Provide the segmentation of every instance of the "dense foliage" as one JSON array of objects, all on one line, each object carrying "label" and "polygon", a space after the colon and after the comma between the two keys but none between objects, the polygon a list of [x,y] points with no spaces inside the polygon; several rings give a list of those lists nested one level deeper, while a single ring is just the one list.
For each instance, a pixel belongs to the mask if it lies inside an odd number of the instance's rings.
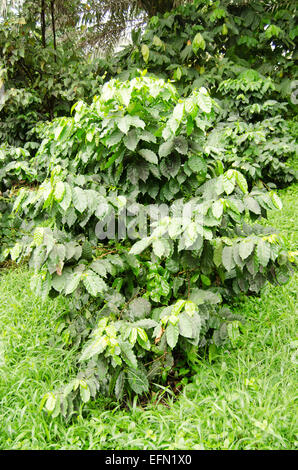
[{"label": "dense foliage", "polygon": [[[213,118],[213,102],[203,87],[182,100],[173,86],[161,80],[142,76],[126,82],[112,81],[105,83],[101,93],[89,106],[80,101],[75,107],[73,117],[57,119],[46,131],[35,162],[48,176],[38,188],[22,189],[14,203],[14,211],[24,219],[20,229],[26,234],[11,250],[12,259],[19,260],[30,255],[30,263],[36,274],[32,280],[32,287],[39,296],[63,294],[73,299],[73,311],[61,320],[60,331],[65,344],[81,344],[79,375],[63,388],[46,396],[46,408],[55,414],[71,412],[74,401],[79,393],[84,402],[99,392],[116,393],[117,399],[130,392],[141,394],[148,391],[149,382],[173,366],[175,357],[184,356],[190,363],[195,360],[197,347],[209,344],[220,345],[238,332],[239,318],[231,313],[226,303],[240,293],[257,293],[268,279],[274,283],[286,282],[294,255],[286,251],[282,241],[272,229],[251,222],[266,216],[267,210],[282,207],[279,198],[272,192],[254,186],[249,192],[245,177],[237,170],[225,170],[220,160],[204,160],[204,149],[208,142],[205,129]],[[164,215],[160,203],[170,203],[169,214]],[[149,235],[143,232],[148,219],[152,222]],[[106,225],[108,238],[103,237]],[[120,222],[125,214],[124,227]]]},{"label": "dense foliage", "polygon": [[144,34],[133,32],[132,37],[133,44],[126,47],[118,54],[114,63],[114,73],[118,73],[120,78],[125,79],[135,76],[138,68],[146,67],[149,73],[153,73],[165,79],[173,80],[181,93],[186,96],[195,88],[202,86],[206,87],[219,104],[220,110],[210,136],[210,146],[220,147],[215,141],[221,140],[221,150],[218,157],[226,163],[241,169],[249,179],[260,179],[280,185],[286,185],[296,179],[290,163],[297,154],[297,146],[294,141],[297,136],[297,126],[294,136],[291,131],[297,110],[297,105],[295,91],[297,87],[296,43],[297,29],[295,18],[296,7],[294,3],[275,8],[267,2],[233,2],[223,0],[215,2],[198,1],[180,7],[163,17],[153,16]]},{"label": "dense foliage", "polygon": [[[34,142],[39,142],[38,135],[35,131],[35,127],[39,121],[46,121],[65,114],[69,113],[71,106],[79,99],[89,99],[98,89],[99,85],[103,82],[101,76],[101,61],[91,61],[82,50],[76,47],[76,42],[71,33],[65,35],[57,32],[57,44],[53,42],[53,37],[47,37],[46,44],[41,40],[39,10],[35,2],[25,1],[20,16],[9,15],[0,25],[0,123],[0,142],[6,142],[13,146],[31,143],[33,151],[37,146]],[[2,85],[5,92],[1,95]]]},{"label": "dense foliage", "polygon": [[[294,53],[295,26],[289,11],[268,10],[257,2],[240,10],[234,3],[223,1],[188,4],[163,17],[153,17],[145,34],[133,32],[133,45],[121,51],[105,69],[105,82],[102,66],[78,62],[80,56],[69,52],[67,41],[55,47],[40,45],[29,35],[24,36],[23,28],[31,28],[28,21],[10,19],[0,28],[0,44],[4,44],[3,37],[9,36],[9,46],[15,41],[15,54],[5,43],[5,66],[2,70],[6,92],[0,115],[4,123],[0,151],[0,263],[9,256],[14,261],[28,260],[34,273],[30,287],[43,299],[60,295],[69,297],[71,309],[61,314],[57,328],[63,346],[78,348],[77,375],[44,397],[42,405],[54,416],[70,416],[80,400],[87,402],[101,393],[122,397],[147,393],[152,382],[167,381],[167,375],[180,360],[190,366],[196,362],[199,348],[214,348],[239,336],[240,317],[229,310],[236,297],[258,294],[266,282],[281,284],[287,282],[297,253],[287,251],[282,238],[264,223],[268,210],[281,209],[281,203],[273,188],[294,181],[295,175],[289,163],[295,157],[297,128],[291,82],[295,78]],[[33,74],[29,81],[22,74],[25,65]],[[26,84],[23,88],[13,89],[14,84]],[[25,42],[25,54],[19,42]]]},{"label": "dense foliage", "polygon": [[0,264],[6,259],[9,253],[9,247],[13,246],[18,235],[18,230],[21,224],[21,218],[11,215],[14,199],[18,191],[18,188],[26,182],[29,183],[36,179],[36,171],[30,165],[30,153],[24,149],[9,146],[6,144],[0,146]]}]

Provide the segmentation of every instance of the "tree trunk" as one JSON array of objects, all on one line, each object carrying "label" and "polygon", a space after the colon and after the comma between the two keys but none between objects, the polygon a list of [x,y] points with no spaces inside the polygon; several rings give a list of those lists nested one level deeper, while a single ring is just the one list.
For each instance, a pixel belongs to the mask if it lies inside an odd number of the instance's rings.
[{"label": "tree trunk", "polygon": [[46,38],[45,34],[46,30],[45,15],[45,0],[41,0],[41,30],[42,40],[42,44],[45,49],[46,46]]},{"label": "tree trunk", "polygon": [[144,9],[148,15],[150,17],[154,16],[158,13],[164,14],[168,11],[170,11],[174,8],[175,0],[140,0],[139,3],[140,4],[140,8]]},{"label": "tree trunk", "polygon": [[[52,25],[53,41],[55,52],[56,50],[56,38],[55,21],[55,16],[54,12],[55,4],[55,0],[51,0],[51,15]],[[56,60],[56,55],[55,57],[55,62]]]}]

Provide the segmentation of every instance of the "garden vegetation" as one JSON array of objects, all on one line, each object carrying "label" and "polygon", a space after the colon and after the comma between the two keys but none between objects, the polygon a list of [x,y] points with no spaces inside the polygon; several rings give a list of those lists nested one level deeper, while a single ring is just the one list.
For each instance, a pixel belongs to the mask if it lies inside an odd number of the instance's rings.
[{"label": "garden vegetation", "polygon": [[[297,256],[294,246],[266,221],[269,213],[284,210],[277,190],[295,182],[297,119],[295,44],[297,29],[295,19],[296,7],[290,2],[198,1],[184,2],[174,10],[153,12],[145,30],[133,30],[131,43],[110,57],[86,61],[84,48],[74,50],[76,36],[66,38],[53,27],[51,41],[46,43],[50,33],[40,25],[29,20],[30,2],[25,2],[20,16],[10,13],[0,24],[1,84],[5,92],[0,105],[0,263],[28,263],[31,275],[21,273],[42,305],[52,305],[56,324],[55,341],[63,354],[72,355],[71,373],[55,380],[55,387],[44,391],[40,407],[54,418],[60,415],[69,420],[86,404],[103,396],[124,403],[145,397],[194,373],[200,374],[199,358],[207,354],[211,363],[223,349],[238,348],[246,315],[240,315],[236,306],[245,298],[262,308],[257,297],[265,286],[286,284],[294,272]],[[287,447],[282,436],[278,441]]]}]

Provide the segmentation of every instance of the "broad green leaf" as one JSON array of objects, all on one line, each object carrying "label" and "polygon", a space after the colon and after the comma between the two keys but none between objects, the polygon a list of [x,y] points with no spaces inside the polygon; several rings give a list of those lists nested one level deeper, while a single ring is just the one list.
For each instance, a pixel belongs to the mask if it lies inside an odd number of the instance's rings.
[{"label": "broad green leaf", "polygon": [[95,261],[94,260],[90,266],[90,270],[91,269],[95,272],[100,276],[102,277],[106,277],[107,273],[106,265],[105,265],[104,261],[98,260]]},{"label": "broad green leaf", "polygon": [[139,138],[137,134],[135,129],[133,129],[128,132],[128,134],[124,137],[123,141],[125,145],[129,150],[134,151],[136,148],[139,141]]},{"label": "broad green leaf", "polygon": [[41,245],[43,243],[44,237],[44,231],[45,231],[44,227],[37,227],[34,232],[33,239],[34,243],[37,247]]},{"label": "broad green leaf", "polygon": [[185,313],[181,313],[183,314],[179,315],[179,334],[187,338],[192,338],[193,336],[193,326],[192,321],[189,315],[186,315]]},{"label": "broad green leaf", "polygon": [[145,343],[148,341],[148,337],[147,334],[143,328],[139,327],[138,326],[137,330],[139,338]]},{"label": "broad green leaf", "polygon": [[54,409],[56,404],[57,398],[53,393],[49,393],[47,399],[46,403],[45,404],[45,409],[46,409],[50,412],[52,412]]},{"label": "broad green leaf", "polygon": [[119,89],[117,93],[117,95],[119,98],[121,103],[128,107],[130,102],[131,96],[132,91],[130,87],[128,88],[124,88],[124,87],[120,89]]},{"label": "broad green leaf", "polygon": [[209,286],[211,285],[211,281],[209,277],[203,274],[202,273],[200,277],[202,282],[205,286]]},{"label": "broad green leaf", "polygon": [[216,200],[212,205],[212,212],[215,218],[216,217],[218,219],[222,216],[223,212],[223,202],[220,200]]},{"label": "broad green leaf", "polygon": [[132,327],[129,336],[129,342],[133,345],[135,344],[137,340],[138,332],[136,327]]},{"label": "broad green leaf", "polygon": [[184,113],[184,104],[183,102],[179,102],[174,108],[173,113],[173,118],[179,122],[182,120]]},{"label": "broad green leaf", "polygon": [[157,140],[155,135],[148,131],[145,130],[139,134],[138,137],[141,140],[145,141],[149,143],[154,142],[152,143],[156,143],[156,139]]},{"label": "broad green leaf", "polygon": [[165,157],[171,153],[174,147],[174,144],[173,139],[170,139],[164,142],[164,143],[160,145],[159,150],[159,155],[161,158]]},{"label": "broad green leaf", "polygon": [[132,247],[129,252],[129,254],[132,254],[137,255],[141,253],[151,244],[152,240],[152,238],[150,237],[146,237],[141,240],[135,243]]},{"label": "broad green leaf", "polygon": [[124,390],[125,382],[125,373],[122,369],[119,374],[116,381],[115,386],[115,395],[118,400],[119,400],[122,398]]},{"label": "broad green leaf", "polygon": [[83,402],[86,403],[90,400],[90,391],[88,386],[85,380],[81,379],[83,380],[80,380],[80,395]]},{"label": "broad green leaf", "polygon": [[205,176],[207,172],[207,166],[205,161],[203,157],[197,156],[191,156],[188,161],[188,165],[193,172],[196,173],[201,174],[199,175]]},{"label": "broad green leaf", "polygon": [[173,142],[175,150],[181,154],[186,155],[187,155],[188,151],[188,144],[186,139],[181,136],[174,138]]},{"label": "broad green leaf", "polygon": [[86,346],[83,350],[81,355],[79,359],[80,362],[85,361],[96,355],[101,354],[106,349],[107,345],[107,341],[105,336],[101,336],[103,337],[96,337],[88,344]]},{"label": "broad green leaf", "polygon": [[142,149],[137,152],[144,158],[144,159],[150,163],[157,164],[158,164],[158,158],[156,154],[152,151],[148,149]]},{"label": "broad green leaf", "polygon": [[197,33],[194,38],[192,42],[192,49],[196,55],[199,50],[200,49],[205,50],[206,44],[204,39],[201,33]]},{"label": "broad green leaf", "polygon": [[68,209],[71,203],[72,198],[72,194],[71,189],[68,183],[64,183],[64,186],[65,190],[62,198],[59,202],[60,207],[65,211]]},{"label": "broad green leaf", "polygon": [[160,279],[159,291],[160,295],[168,296],[166,295],[168,295],[170,291],[170,287],[168,282],[165,279],[161,278]]},{"label": "broad green leaf", "polygon": [[199,92],[197,96],[197,104],[201,110],[207,114],[208,114],[211,112],[212,106],[212,101],[209,95],[207,95],[207,92],[199,91]]},{"label": "broad green leaf", "polygon": [[158,36],[154,35],[153,40],[153,44],[158,47],[162,47],[163,46],[163,42]]},{"label": "broad green leaf", "polygon": [[22,245],[20,243],[16,243],[13,248],[10,249],[11,259],[14,261],[18,258],[22,251]]},{"label": "broad green leaf", "polygon": [[252,197],[248,196],[244,199],[244,201],[245,205],[249,211],[253,212],[253,213],[258,215],[261,214],[261,209],[259,204],[257,200]]},{"label": "broad green leaf", "polygon": [[179,334],[179,329],[178,324],[174,325],[171,323],[170,322],[167,326],[165,331],[167,343],[170,347],[172,350],[176,345],[178,340]]},{"label": "broad green leaf", "polygon": [[140,394],[148,392],[149,388],[149,385],[147,377],[145,373],[142,369],[133,369],[129,368],[127,372],[127,374],[128,382],[131,388],[136,394]]},{"label": "broad green leaf", "polygon": [[185,311],[188,315],[188,316],[192,317],[197,310],[197,306],[193,301],[189,300],[188,299],[185,303]]},{"label": "broad green leaf", "polygon": [[125,116],[117,119],[117,125],[120,130],[125,134],[127,134],[130,128],[131,124],[131,117],[128,115]]},{"label": "broad green leaf", "polygon": [[177,238],[182,232],[183,231],[182,222],[182,218],[174,217],[176,218],[171,219],[168,226],[168,230],[169,236],[173,239]]},{"label": "broad green leaf", "polygon": [[65,294],[67,295],[73,293],[77,288],[80,282],[81,278],[81,273],[72,273],[74,274],[70,275],[67,283],[65,289]]},{"label": "broad green leaf", "polygon": [[151,319],[147,318],[149,319],[144,318],[144,319],[139,320],[133,324],[137,327],[138,327],[146,329],[155,328],[158,324],[155,320]]},{"label": "broad green leaf", "polygon": [[54,195],[54,197],[57,202],[61,202],[64,196],[65,192],[65,186],[63,182],[62,181],[58,181],[55,186]]},{"label": "broad green leaf", "polygon": [[134,116],[129,116],[130,122],[132,126],[143,129],[146,127],[146,123],[138,116],[136,115],[132,115]]},{"label": "broad green leaf", "polygon": [[182,299],[180,299],[172,306],[171,310],[171,314],[174,315],[178,315],[182,309],[185,305],[186,301]]},{"label": "broad green leaf", "polygon": [[121,342],[120,344],[121,354],[122,352],[121,356],[123,359],[130,367],[135,368],[138,366],[137,359],[133,350],[133,348],[131,344],[127,342]]},{"label": "broad green leaf", "polygon": [[178,68],[174,71],[173,78],[174,80],[178,80],[178,81],[180,80],[182,75],[182,71],[180,67],[176,67]]},{"label": "broad green leaf", "polygon": [[196,241],[198,234],[198,225],[194,222],[190,222],[187,226],[185,231],[184,233],[185,247],[188,248]]},{"label": "broad green leaf", "polygon": [[222,263],[225,268],[227,271],[231,271],[235,266],[235,264],[233,256],[233,248],[229,246],[225,246],[223,249],[222,254]]},{"label": "broad green leaf", "polygon": [[261,240],[258,240],[256,248],[256,254],[259,264],[260,264],[265,267],[268,263],[270,259],[270,248],[269,244],[264,241],[265,240],[259,239]]},{"label": "broad green leaf", "polygon": [[[151,310],[151,306],[150,302],[146,299],[142,297],[139,297],[130,302],[129,307],[129,311],[130,315],[134,320],[138,319],[142,319],[149,315]],[[142,321],[148,321],[146,320],[140,320],[137,322],[137,326],[139,326],[143,328],[146,326],[142,326]]]},{"label": "broad green leaf", "polygon": [[222,243],[220,240],[217,240],[216,243],[214,250],[213,257],[213,259],[215,266],[219,267],[221,265],[222,259],[223,244]]},{"label": "broad green leaf", "polygon": [[149,48],[146,44],[142,44],[141,48],[141,52],[144,60],[146,64],[147,63],[148,63],[150,52]]},{"label": "broad green leaf", "polygon": [[246,194],[248,191],[248,187],[247,182],[245,178],[240,172],[235,170],[234,172],[236,180],[237,183],[241,190]]},{"label": "broad green leaf", "polygon": [[194,96],[191,96],[185,100],[185,109],[187,113],[193,116],[197,115],[196,114],[197,108]]},{"label": "broad green leaf", "polygon": [[[110,134],[106,140],[106,145],[110,147],[117,145],[122,140],[123,136],[123,132],[117,130]],[[118,155],[116,151],[115,153],[118,158]],[[108,167],[107,165],[106,167]]]},{"label": "broad green leaf", "polygon": [[163,240],[161,239],[156,239],[158,240],[154,240],[152,245],[154,254],[158,257],[161,258],[164,254],[166,250],[166,248]]},{"label": "broad green leaf", "polygon": [[82,189],[78,187],[74,187],[72,192],[72,196],[74,207],[81,213],[85,211],[87,207],[87,198],[85,193]]},{"label": "broad green leaf", "polygon": [[252,252],[254,248],[254,244],[253,240],[251,240],[247,239],[249,240],[245,240],[239,244],[239,254],[242,259],[243,260],[244,260],[249,257]]},{"label": "broad green leaf", "polygon": [[102,294],[107,290],[107,286],[103,279],[92,271],[90,270],[89,270],[82,274],[82,279],[85,286],[90,295],[94,296],[95,298],[98,294]]},{"label": "broad green leaf", "polygon": [[64,125],[60,125],[55,128],[54,133],[55,138],[57,141],[59,137],[64,128],[65,124]]},{"label": "broad green leaf", "polygon": [[222,27],[222,33],[223,35],[227,35],[228,34],[228,30],[227,25],[225,22]]},{"label": "broad green leaf", "polygon": [[223,177],[223,187],[226,194],[228,195],[232,193],[234,191],[236,182],[235,179],[234,175],[231,176],[226,173]]},{"label": "broad green leaf", "polygon": [[69,276],[69,272],[64,272],[64,269],[62,275],[59,275],[55,274],[53,278],[52,276],[52,287],[57,291],[61,293],[65,288],[68,281]]},{"label": "broad green leaf", "polygon": [[173,178],[177,176],[181,167],[181,161],[180,156],[176,155],[172,155],[168,158],[165,158],[161,160],[159,167],[162,174],[164,176],[169,179],[171,177]]},{"label": "broad green leaf", "polygon": [[276,193],[272,192],[270,193],[271,197],[271,198],[273,202],[273,203],[277,209],[281,210],[283,206],[282,207],[282,202],[278,195]]}]

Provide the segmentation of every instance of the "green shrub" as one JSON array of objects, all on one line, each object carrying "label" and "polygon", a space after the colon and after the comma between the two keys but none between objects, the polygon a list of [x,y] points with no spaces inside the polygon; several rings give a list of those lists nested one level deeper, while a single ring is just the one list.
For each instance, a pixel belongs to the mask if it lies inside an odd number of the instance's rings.
[{"label": "green shrub", "polygon": [[[226,169],[221,160],[209,154],[208,162],[204,157],[208,143],[207,131],[216,118],[215,104],[204,88],[194,91],[186,98],[181,98],[172,84],[156,78],[149,78],[143,75],[125,83],[115,80],[106,83],[91,105],[80,102],[75,106],[73,117],[56,119],[46,130],[33,164],[48,176],[37,189],[22,188],[14,203],[14,212],[23,218],[22,231],[26,233],[11,250],[14,260],[30,257],[30,265],[36,271],[31,283],[34,292],[43,298],[60,294],[71,297],[72,309],[61,318],[59,330],[64,345],[79,345],[78,375],[67,384],[45,396],[42,404],[54,416],[71,414],[78,401],[87,402],[99,393],[114,394],[119,399],[126,395],[147,393],[152,381],[156,382],[174,366],[176,358],[182,356],[191,364],[199,347],[222,344],[234,338],[239,328],[239,317],[230,312],[228,305],[236,295],[258,293],[267,280],[273,283],[286,283],[296,253],[287,253],[282,240],[274,230],[255,222],[265,217],[268,210],[282,207],[278,196],[261,185],[250,188],[241,172],[235,169]],[[149,233],[144,229],[150,221]],[[107,227],[108,237],[102,237]]]},{"label": "green shrub", "polygon": [[34,180],[36,176],[36,172],[30,165],[30,154],[26,149],[13,147],[3,143],[0,147],[0,264],[9,256],[9,249],[14,246],[18,234],[18,230],[22,222],[20,216],[13,216],[11,213],[15,197],[20,186],[27,182],[28,184]]},{"label": "green shrub", "polygon": [[222,98],[220,102],[221,112],[214,127],[209,134],[209,145],[212,152],[216,152],[217,156],[228,166],[240,169],[250,181],[262,180],[272,187],[274,182],[279,187],[287,185],[296,179],[295,170],[287,163],[297,156],[297,146],[294,132],[291,136],[291,121],[285,120],[288,110],[288,102],[277,101],[280,99],[276,86],[270,78],[266,78],[254,70],[250,69],[242,72],[237,78],[225,80],[220,83],[218,89]]}]

